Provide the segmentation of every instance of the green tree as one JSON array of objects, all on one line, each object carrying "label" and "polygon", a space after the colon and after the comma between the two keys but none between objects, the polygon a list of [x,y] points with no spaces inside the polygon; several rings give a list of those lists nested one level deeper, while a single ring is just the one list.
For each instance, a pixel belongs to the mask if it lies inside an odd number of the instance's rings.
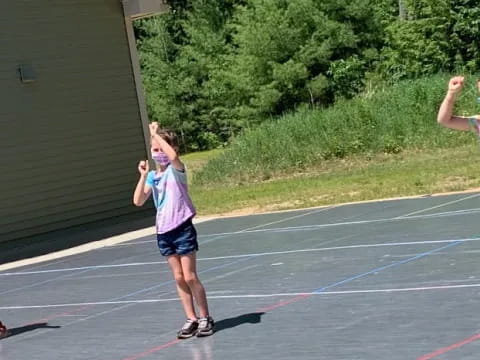
[{"label": "green tree", "polygon": [[480,41],[480,9],[477,2],[469,0],[403,0],[407,19],[398,19],[389,24],[386,28],[386,45],[382,52],[382,61],[378,70],[386,77],[392,81],[405,78],[414,78],[441,72],[450,72],[459,70],[468,71],[476,71],[480,63],[480,55],[479,51]]},{"label": "green tree", "polygon": [[196,2],[189,8],[182,7],[179,9],[173,8],[169,14],[141,21],[137,25],[137,38],[150,118],[176,130],[180,135],[184,149],[188,151],[216,147],[222,140],[222,132],[217,124],[208,115],[212,107],[204,90],[211,73],[219,64],[221,54],[228,50],[223,29],[225,20],[233,9],[234,2],[201,0]]},{"label": "green tree", "polygon": [[267,0],[250,0],[247,5],[239,7],[230,25],[233,29],[233,43],[235,51],[230,57],[228,69],[222,74],[222,81],[234,95],[234,101],[230,102],[237,110],[239,116],[251,116],[253,121],[271,115],[277,115],[293,109],[301,103],[326,105],[332,102],[335,97],[350,97],[361,89],[365,72],[371,68],[382,40],[381,26],[373,9],[372,2],[368,0],[345,1],[321,1],[305,0],[289,1]]}]

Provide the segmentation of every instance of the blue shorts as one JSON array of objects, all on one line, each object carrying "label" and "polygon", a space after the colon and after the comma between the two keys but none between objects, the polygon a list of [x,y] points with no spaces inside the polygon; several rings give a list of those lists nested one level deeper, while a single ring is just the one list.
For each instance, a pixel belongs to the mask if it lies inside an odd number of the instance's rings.
[{"label": "blue shorts", "polygon": [[186,255],[193,252],[198,251],[197,233],[191,219],[189,219],[178,227],[168,232],[161,234],[157,234],[157,240],[160,251],[163,256],[180,255]]}]

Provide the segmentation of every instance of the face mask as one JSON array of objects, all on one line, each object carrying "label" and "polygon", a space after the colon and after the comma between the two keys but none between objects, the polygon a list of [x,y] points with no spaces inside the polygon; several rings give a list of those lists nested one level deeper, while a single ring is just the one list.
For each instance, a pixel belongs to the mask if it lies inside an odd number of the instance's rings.
[{"label": "face mask", "polygon": [[165,153],[161,152],[152,152],[152,157],[155,162],[162,166],[167,166],[170,162],[169,158],[168,157]]}]

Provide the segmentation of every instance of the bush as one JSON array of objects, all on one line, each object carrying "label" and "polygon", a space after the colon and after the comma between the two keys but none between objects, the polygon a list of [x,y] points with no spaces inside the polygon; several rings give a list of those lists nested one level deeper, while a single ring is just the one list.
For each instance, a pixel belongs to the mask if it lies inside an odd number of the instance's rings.
[{"label": "bush", "polygon": [[[237,183],[268,178],[288,171],[293,172],[307,168],[327,159],[347,157],[354,154],[369,153],[399,153],[405,149],[442,148],[456,146],[474,141],[472,133],[454,132],[439,126],[435,120],[439,106],[445,94],[448,77],[439,75],[418,80],[408,80],[391,87],[376,90],[372,95],[358,97],[352,100],[339,100],[336,105],[324,110],[302,107],[294,113],[263,123],[257,128],[246,131],[240,136],[218,157],[209,162],[193,179],[197,184],[226,183]],[[461,114],[470,114],[475,111],[476,91],[472,81],[463,92],[458,101],[456,111]]]}]

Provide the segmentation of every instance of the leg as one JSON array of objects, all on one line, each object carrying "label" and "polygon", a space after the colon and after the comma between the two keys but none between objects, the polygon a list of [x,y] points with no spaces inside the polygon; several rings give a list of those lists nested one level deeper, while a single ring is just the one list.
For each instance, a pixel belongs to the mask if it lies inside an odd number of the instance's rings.
[{"label": "leg", "polygon": [[192,293],[187,283],[182,270],[182,267],[179,256],[175,255],[167,256],[167,260],[169,264],[176,282],[178,294],[182,302],[185,313],[188,318],[192,320],[196,320],[197,318],[194,307]]},{"label": "leg", "polygon": [[193,294],[198,305],[201,317],[198,322],[197,337],[209,336],[214,333],[214,320],[209,314],[207,300],[205,290],[197,275],[196,266],[196,253],[195,252],[181,256],[180,259],[185,279]]},{"label": "leg", "polygon": [[206,293],[204,288],[198,277],[196,267],[196,253],[194,252],[189,254],[180,256],[181,267],[185,281],[188,285],[196,301],[199,308],[200,315],[203,319],[209,316],[208,304],[207,302]]}]

